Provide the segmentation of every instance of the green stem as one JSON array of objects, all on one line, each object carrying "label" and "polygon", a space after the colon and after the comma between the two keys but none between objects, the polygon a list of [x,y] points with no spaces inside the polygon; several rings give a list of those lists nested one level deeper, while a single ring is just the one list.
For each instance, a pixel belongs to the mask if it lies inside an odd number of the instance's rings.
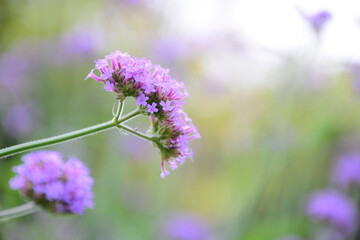
[{"label": "green stem", "polygon": [[118,108],[114,119],[118,120],[122,114],[123,109],[124,105],[124,101],[123,100],[120,100],[119,104],[118,102]]},{"label": "green stem", "polygon": [[30,202],[25,204],[12,208],[1,211],[0,212],[0,223],[3,222],[16,218],[34,213],[40,210],[40,208],[36,206],[36,204],[32,202]]},{"label": "green stem", "polygon": [[114,127],[121,123],[126,121],[140,114],[140,112],[138,109],[118,119],[114,118],[113,120],[93,126],[89,127],[79,130],[48,138],[29,142],[13,146],[6,148],[0,150],[0,158],[4,158],[12,155],[31,150],[60,143],[78,138],[109,129]]},{"label": "green stem", "polygon": [[122,124],[118,124],[117,127],[125,130],[131,133],[132,134],[142,138],[150,141],[153,142],[153,138],[152,137],[145,134],[141,132],[137,131],[137,130]]}]

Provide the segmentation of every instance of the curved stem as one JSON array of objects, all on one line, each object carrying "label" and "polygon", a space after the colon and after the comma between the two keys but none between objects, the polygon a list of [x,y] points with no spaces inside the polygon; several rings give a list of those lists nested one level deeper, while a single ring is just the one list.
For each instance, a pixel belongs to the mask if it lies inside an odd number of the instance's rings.
[{"label": "curved stem", "polygon": [[118,124],[117,127],[125,130],[132,134],[142,138],[146,140],[148,140],[152,142],[153,142],[153,138],[152,137],[145,134],[141,132],[137,131],[137,130],[122,124]]},{"label": "curved stem", "polygon": [[34,213],[40,210],[40,209],[34,202],[30,202],[25,204],[12,208],[1,211],[0,212],[0,223],[3,222],[16,218]]},{"label": "curved stem", "polygon": [[119,100],[121,101],[118,103],[118,108],[116,113],[114,119],[116,119],[116,122],[122,114],[123,109],[124,105],[124,101],[123,100]]},{"label": "curved stem", "polygon": [[115,126],[114,122],[113,121],[109,121],[104,123],[103,123],[93,126],[79,130],[64,134],[43,139],[29,142],[17,145],[0,150],[0,158],[8,157],[9,156],[26,151],[46,146],[48,146],[63,142],[81,137],[105,130]]},{"label": "curved stem", "polygon": [[[122,114],[123,109],[124,105],[124,101],[122,100],[118,100],[118,101],[114,103],[113,107],[112,112],[114,118],[112,119],[115,121],[117,121]],[[115,109],[116,107],[116,111]]]},{"label": "curved stem", "polygon": [[0,158],[4,158],[12,155],[31,150],[60,143],[64,142],[99,132],[112,128],[123,122],[127,121],[141,113],[138,109],[118,119],[114,119],[110,121],[93,126],[89,127],[79,130],[48,138],[29,142],[13,146],[6,148],[0,150]]}]

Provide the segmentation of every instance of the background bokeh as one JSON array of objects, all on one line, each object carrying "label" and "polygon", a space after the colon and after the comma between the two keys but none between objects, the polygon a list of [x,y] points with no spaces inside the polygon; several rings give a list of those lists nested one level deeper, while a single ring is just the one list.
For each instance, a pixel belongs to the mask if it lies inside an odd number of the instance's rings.
[{"label": "background bokeh", "polygon": [[[303,211],[308,194],[329,187],[334,161],[343,154],[359,151],[360,140],[360,66],[356,58],[332,49],[349,43],[327,41],[328,34],[339,19],[335,14],[322,24],[304,16],[313,13],[300,5],[292,4],[287,13],[294,21],[282,20],[287,27],[277,39],[271,34],[278,34],[279,29],[267,23],[263,11],[253,12],[253,19],[236,18],[236,1],[212,1],[198,9],[198,16],[186,8],[192,1],[137,0],[51,1],[0,0],[0,147],[63,133],[110,120],[115,96],[104,91],[98,82],[91,80],[83,81],[97,59],[118,49],[134,56],[145,57],[169,69],[172,76],[185,84],[191,96],[185,109],[198,128],[203,138],[190,143],[194,153],[194,162],[189,160],[164,180],[160,178],[159,158],[157,150],[149,143],[135,137],[112,130],[47,148],[61,152],[64,157],[76,156],[89,166],[95,181],[95,208],[87,211],[84,216],[56,216],[43,212],[0,224],[0,239],[62,239],[124,239],[205,240],[230,239],[259,240],[298,236],[304,239],[315,239],[323,225],[311,221]],[[10,169],[20,162],[20,155],[0,160],[0,208],[4,209],[16,206],[24,202],[16,191],[9,189],[8,180],[15,175]],[[144,117],[130,124],[146,130],[149,121]],[[134,100],[128,100],[125,109],[130,112],[135,106]],[[294,41],[291,30],[287,36],[286,31],[295,27],[298,41]],[[358,18],[348,23],[359,29]],[[257,33],[264,31],[274,44],[267,42],[266,36]],[[208,6],[212,11],[206,12]]]}]

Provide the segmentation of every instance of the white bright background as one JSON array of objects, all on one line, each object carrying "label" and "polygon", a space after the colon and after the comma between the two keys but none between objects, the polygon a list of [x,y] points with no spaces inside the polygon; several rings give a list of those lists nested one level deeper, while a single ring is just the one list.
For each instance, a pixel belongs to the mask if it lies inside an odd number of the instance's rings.
[{"label": "white bright background", "polygon": [[[351,62],[360,62],[360,1],[352,0],[305,0],[301,1],[290,0],[188,0],[174,1],[158,0],[157,2],[161,8],[167,22],[164,31],[176,36],[177,35],[191,40],[197,38],[204,42],[211,41],[219,37],[220,43],[206,55],[204,68],[210,77],[217,79],[222,79],[231,86],[252,87],[267,85],[272,85],[267,76],[281,63],[279,56],[291,54],[300,56],[308,53],[316,48],[317,58],[325,60],[335,66]],[[328,10],[333,16],[324,29],[318,46],[315,35],[301,16],[299,9],[308,14],[312,14],[322,10]],[[243,53],[235,52],[230,48],[226,49],[227,42],[221,46],[221,36],[230,35],[248,50],[256,50]],[[222,68],[219,72],[220,60]],[[239,76],[237,80],[233,78]]]},{"label": "white bright background", "polygon": [[333,18],[326,27],[323,33],[322,51],[325,55],[337,58],[356,59],[360,59],[360,1],[354,0],[306,0],[300,1],[286,0],[183,0],[181,1],[165,1],[168,8],[171,21],[169,24],[172,31],[181,33],[188,36],[201,35],[209,35],[209,33],[220,34],[225,31],[235,33],[249,44],[255,46],[272,49],[285,50],[294,49],[307,44],[311,35],[309,28],[304,22],[299,13],[297,7],[308,13],[313,13],[320,10],[327,10],[333,14]]}]

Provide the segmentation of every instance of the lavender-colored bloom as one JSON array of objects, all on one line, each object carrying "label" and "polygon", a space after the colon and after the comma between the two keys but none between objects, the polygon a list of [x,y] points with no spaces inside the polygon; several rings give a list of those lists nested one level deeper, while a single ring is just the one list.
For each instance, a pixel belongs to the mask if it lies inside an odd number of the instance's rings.
[{"label": "lavender-colored bloom", "polygon": [[164,111],[170,111],[175,107],[171,105],[171,101],[166,101],[168,102],[161,101],[160,104],[162,107]]},{"label": "lavender-colored bloom", "polygon": [[93,57],[98,48],[101,44],[102,36],[101,32],[97,29],[90,28],[85,25],[78,25],[62,33],[52,42],[50,42],[51,46],[49,46],[57,51],[53,58],[56,64],[60,67],[64,67],[73,65],[74,63],[78,63],[84,59],[89,59]]},{"label": "lavender-colored bloom", "polygon": [[147,104],[147,100],[150,98],[144,95],[145,94],[140,93],[138,97],[137,95],[136,101],[136,105],[142,105],[146,106]]},{"label": "lavender-colored bloom", "polygon": [[31,45],[24,43],[26,44],[22,44],[14,46],[0,56],[0,90],[5,87],[6,93],[10,93],[16,96],[22,94],[25,89],[29,89],[29,77],[32,69],[35,62],[34,59],[30,59],[29,53],[25,50],[31,49]]},{"label": "lavender-colored bloom", "polygon": [[[136,98],[136,103],[144,115],[150,116],[152,124],[152,132],[154,136],[160,136],[154,140],[155,146],[159,148],[161,155],[161,161],[162,177],[168,175],[164,163],[165,161],[170,165],[171,169],[175,169],[179,163],[183,163],[187,157],[192,158],[192,152],[188,145],[189,141],[196,138],[201,138],[197,130],[192,121],[183,110],[182,106],[186,103],[182,100],[188,95],[183,83],[177,81],[168,74],[169,70],[153,64],[149,59],[133,57],[126,53],[117,51],[101,59],[97,60],[95,66],[91,71],[86,78],[92,78],[107,85],[111,84],[112,88],[105,87],[107,91],[112,91],[117,94],[117,98],[123,100],[127,97],[132,97]],[[94,72],[95,70],[99,72],[98,76]],[[111,75],[105,74],[111,72]]]},{"label": "lavender-colored bloom", "polygon": [[110,91],[114,91],[114,87],[115,87],[113,83],[109,82],[106,82],[103,88],[104,88],[104,90],[112,92]]},{"label": "lavender-colored bloom", "polygon": [[324,27],[332,18],[332,14],[329,12],[325,10],[322,10],[317,12],[313,14],[304,13],[300,8],[299,11],[302,16],[310,25],[315,32],[315,33],[320,34],[322,31]]},{"label": "lavender-colored bloom", "polygon": [[156,107],[157,105],[154,101],[151,105],[149,104],[147,105],[148,111],[149,113],[154,114],[154,113],[159,111],[158,110]]},{"label": "lavender-colored bloom", "polygon": [[60,213],[83,214],[86,208],[93,208],[93,195],[92,190],[93,180],[90,176],[89,169],[79,160],[73,157],[66,162],[64,162],[60,154],[54,151],[38,151],[27,154],[22,157],[23,164],[16,167],[12,170],[18,174],[10,180],[10,187],[13,189],[18,189],[23,195],[37,203],[46,209],[54,213]]},{"label": "lavender-colored bloom", "polygon": [[17,138],[22,138],[28,135],[35,130],[39,120],[39,111],[37,107],[32,103],[28,102],[26,103],[12,106],[6,113],[5,117],[2,123],[4,129],[8,135]]},{"label": "lavender-colored bloom", "polygon": [[191,214],[179,214],[181,215],[174,216],[168,219],[167,220],[165,225],[164,234],[165,235],[164,239],[173,240],[204,240],[209,239],[210,235],[210,231],[204,220],[198,216]]},{"label": "lavender-colored bloom", "polygon": [[153,92],[156,92],[155,86],[151,84],[144,84],[142,88],[143,88],[145,94],[149,94]]},{"label": "lavender-colored bloom", "polygon": [[186,57],[190,55],[189,50],[184,43],[184,42],[178,39],[174,39],[168,38],[170,39],[157,39],[153,47],[154,57],[159,60],[163,62],[170,63],[176,61],[174,60],[184,59],[184,57]]},{"label": "lavender-colored bloom", "polygon": [[333,170],[333,173],[332,178],[333,182],[340,186],[345,187],[346,187],[351,184],[355,184],[360,185],[360,154],[356,153],[349,153],[340,157],[337,161]]},{"label": "lavender-colored bloom", "polygon": [[316,221],[324,221],[328,223],[340,232],[345,235],[351,234],[356,229],[357,219],[357,212],[356,207],[352,201],[342,194],[333,189],[330,189],[315,193],[308,199],[306,211],[307,215]]},{"label": "lavender-colored bloom", "polygon": [[93,32],[84,30],[81,26],[81,30],[77,29],[72,29],[71,31],[67,32],[61,36],[60,48],[61,52],[60,54],[63,54],[64,57],[83,56],[91,56],[95,51],[99,40],[97,36],[99,36]]}]

